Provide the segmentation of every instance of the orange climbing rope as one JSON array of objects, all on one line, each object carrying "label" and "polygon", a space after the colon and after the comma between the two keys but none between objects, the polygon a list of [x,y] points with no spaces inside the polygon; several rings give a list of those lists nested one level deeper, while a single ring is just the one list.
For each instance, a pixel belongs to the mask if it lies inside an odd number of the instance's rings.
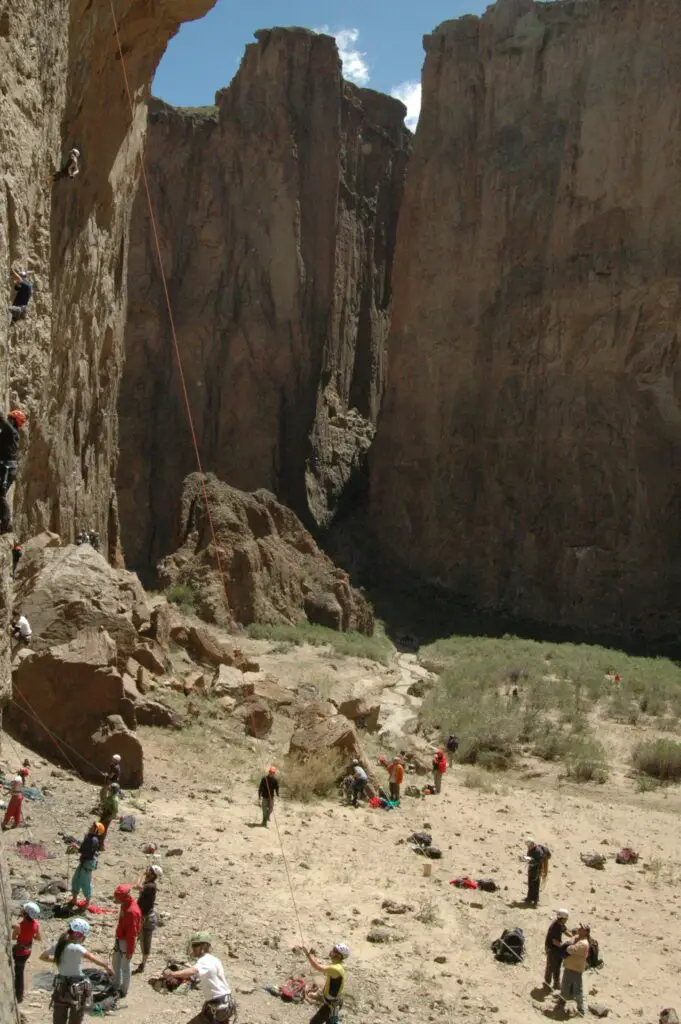
[{"label": "orange climbing rope", "polygon": [[[229,604],[226,577],[222,564],[209,502],[200,452],[176,329],[171,300],[163,263],[158,227],[154,211],[144,157],[142,153],[141,160],[141,174],[146,197],[158,266],[161,278],[183,398],[198,470],[201,476],[202,495],[213,543],[218,571],[222,581],[226,604],[229,611]],[[109,0],[121,68],[131,116],[134,120],[134,105],[114,2]],[[276,816],[273,812],[272,816],[281,850],[285,870],[302,945],[305,946],[302,926],[296,902],[293,883],[283,843]],[[257,736],[254,719],[252,715],[253,736]]]}]

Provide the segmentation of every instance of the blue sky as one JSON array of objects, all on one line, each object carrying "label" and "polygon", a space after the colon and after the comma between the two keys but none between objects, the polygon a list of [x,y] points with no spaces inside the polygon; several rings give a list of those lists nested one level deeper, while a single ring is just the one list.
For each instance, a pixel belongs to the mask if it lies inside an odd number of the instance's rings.
[{"label": "blue sky", "polygon": [[400,0],[288,0],[219,0],[214,9],[203,19],[183,26],[176,38],[172,40],[159,68],[154,84],[154,94],[175,105],[199,106],[213,103],[215,92],[229,83],[237,70],[244,48],[258,28],[295,25],[326,31],[337,37],[346,77],[360,85],[397,95],[408,105],[408,124],[414,128],[420,107],[420,74],[423,58],[422,37],[440,22],[468,13],[481,14],[490,0],[420,0],[419,4]]}]

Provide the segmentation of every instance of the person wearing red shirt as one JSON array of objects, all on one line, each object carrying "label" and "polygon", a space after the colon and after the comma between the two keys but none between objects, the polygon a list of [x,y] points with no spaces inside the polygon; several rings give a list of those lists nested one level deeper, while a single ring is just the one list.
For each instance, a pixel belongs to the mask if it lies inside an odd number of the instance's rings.
[{"label": "person wearing red shirt", "polygon": [[4,830],[8,828],[11,820],[15,827],[21,825],[22,821],[23,787],[23,779],[21,775],[17,775],[12,781],[11,786],[11,794],[1,828]]},{"label": "person wearing red shirt", "polygon": [[12,950],[14,965],[14,982],[15,994],[17,1003],[22,1003],[24,998],[24,977],[26,964],[31,954],[34,940],[41,941],[42,937],[39,926],[40,908],[35,902],[27,902],[22,909],[22,916],[19,921],[12,926],[12,938],[14,942]]},{"label": "person wearing red shirt", "polygon": [[132,894],[132,888],[129,884],[118,885],[114,893],[114,901],[121,906],[116,932],[116,938],[113,959],[114,976],[113,984],[123,999],[127,994],[131,980],[131,963],[142,924],[142,916],[141,911]]},{"label": "person wearing red shirt", "polygon": [[433,775],[435,792],[439,794],[441,792],[442,776],[447,768],[447,759],[442,749],[437,749],[432,764]]}]

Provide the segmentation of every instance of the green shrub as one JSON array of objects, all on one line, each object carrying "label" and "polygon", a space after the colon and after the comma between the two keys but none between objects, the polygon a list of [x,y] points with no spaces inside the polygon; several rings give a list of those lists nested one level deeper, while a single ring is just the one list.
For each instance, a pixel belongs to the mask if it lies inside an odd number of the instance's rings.
[{"label": "green shrub", "polygon": [[563,759],[567,753],[570,746],[570,737],[559,729],[547,728],[533,741],[532,753],[543,760],[551,762]]},{"label": "green shrub", "polygon": [[573,740],[565,755],[567,766],[568,776],[572,779],[579,782],[596,782],[602,784],[607,781],[609,773],[605,750],[602,744],[593,738],[586,736],[577,736]]},{"label": "green shrub", "polygon": [[298,645],[309,644],[315,646],[329,645],[337,655],[365,658],[388,666],[394,653],[394,647],[378,622],[373,637],[357,632],[339,632],[329,628],[305,622],[291,624],[253,623],[247,629],[248,635],[255,639],[263,639],[279,642],[286,642]]},{"label": "green shrub", "polygon": [[178,606],[185,614],[195,614],[197,605],[197,596],[195,591],[190,585],[182,584],[176,584],[167,588],[164,593],[167,601]]},{"label": "green shrub", "polygon": [[641,742],[633,749],[632,756],[633,765],[639,772],[665,782],[681,780],[681,745],[678,741],[667,739],[658,739]]},{"label": "green shrub", "polygon": [[309,802],[315,798],[328,797],[334,793],[344,773],[346,765],[340,756],[327,753],[318,753],[305,760],[292,756],[287,759],[281,773],[281,785],[288,797],[301,802]]}]

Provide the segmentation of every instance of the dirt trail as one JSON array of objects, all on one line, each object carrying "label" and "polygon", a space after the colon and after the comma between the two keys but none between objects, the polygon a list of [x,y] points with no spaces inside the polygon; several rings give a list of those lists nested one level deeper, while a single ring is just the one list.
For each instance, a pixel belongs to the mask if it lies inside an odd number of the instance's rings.
[{"label": "dirt trail", "polygon": [[[611,1008],[610,1019],[656,1021],[660,1008],[677,1002],[681,896],[678,850],[679,792],[636,794],[622,775],[606,786],[578,788],[561,784],[555,769],[540,766],[541,776],[522,780],[519,773],[491,780],[492,792],[470,786],[478,777],[458,766],[446,774],[441,798],[404,799],[402,808],[392,812],[342,807],[333,800],[306,805],[290,803],[284,794],[276,816],[305,940],[324,953],[332,941],[348,941],[352,952],[346,1021],[371,1024],[399,1018],[523,1024],[543,1007],[531,998],[543,975],[543,937],[555,906],[569,906],[573,923],[588,919],[601,945],[606,968],[587,977],[586,989]],[[301,959],[290,951],[301,941],[277,830],[253,827],[260,820],[254,792],[261,767],[280,756],[273,742],[228,737],[226,723],[210,734],[197,725],[180,734],[140,729],[146,752],[147,782],[139,797],[123,806],[137,815],[138,829],[132,836],[114,830],[95,878],[95,901],[110,907],[114,885],[136,878],[148,861],[141,848],[151,840],[161,844],[157,859],[166,870],[157,905],[170,919],[156,934],[151,969],[162,966],[167,956],[181,954],[188,934],[198,928],[210,928],[240,1004],[240,1024],[306,1021],[311,1008],[286,1005],[263,992],[263,986],[303,972]],[[61,830],[83,836],[95,795],[94,788],[34,758],[31,782],[47,789],[44,800],[29,805],[30,828],[1,837],[15,886],[23,883],[33,897],[43,873],[67,878],[73,866],[55,832]],[[129,997],[114,1017],[123,1024],[177,1023],[190,1019],[199,1006],[198,994],[158,995],[137,975]],[[522,837],[530,831],[554,851],[548,882],[538,911],[510,905],[524,896],[524,867],[519,861]],[[513,967],[496,964],[488,948],[504,927],[523,926],[529,951],[525,964]],[[403,841],[411,832],[425,827],[444,852],[429,878],[423,877],[423,862]],[[21,860],[13,850],[17,839],[43,840],[59,857],[40,865]],[[94,917],[90,948],[103,955],[111,949],[115,916]],[[462,892],[449,886],[450,878],[492,876],[503,888],[496,894]],[[22,1010],[30,1024],[48,1020],[48,993],[29,990]],[[329,671],[345,684],[368,673],[368,664],[337,657]],[[633,844],[654,870],[614,864],[614,852],[624,844]],[[606,871],[597,872],[582,866],[578,854],[592,848],[609,855]],[[398,941],[375,946],[366,938],[377,919],[384,919]],[[391,668],[370,667],[379,676],[398,669],[405,692],[414,666],[402,655]],[[384,898],[411,904],[415,912],[391,918],[380,909]],[[7,739],[2,756],[11,769],[25,751]],[[43,927],[48,940],[56,938],[60,923],[48,920]],[[304,653],[297,674],[315,674]],[[34,954],[27,977],[43,968]],[[167,849],[180,847],[180,857],[166,857]],[[280,655],[276,674],[287,674]]]}]

